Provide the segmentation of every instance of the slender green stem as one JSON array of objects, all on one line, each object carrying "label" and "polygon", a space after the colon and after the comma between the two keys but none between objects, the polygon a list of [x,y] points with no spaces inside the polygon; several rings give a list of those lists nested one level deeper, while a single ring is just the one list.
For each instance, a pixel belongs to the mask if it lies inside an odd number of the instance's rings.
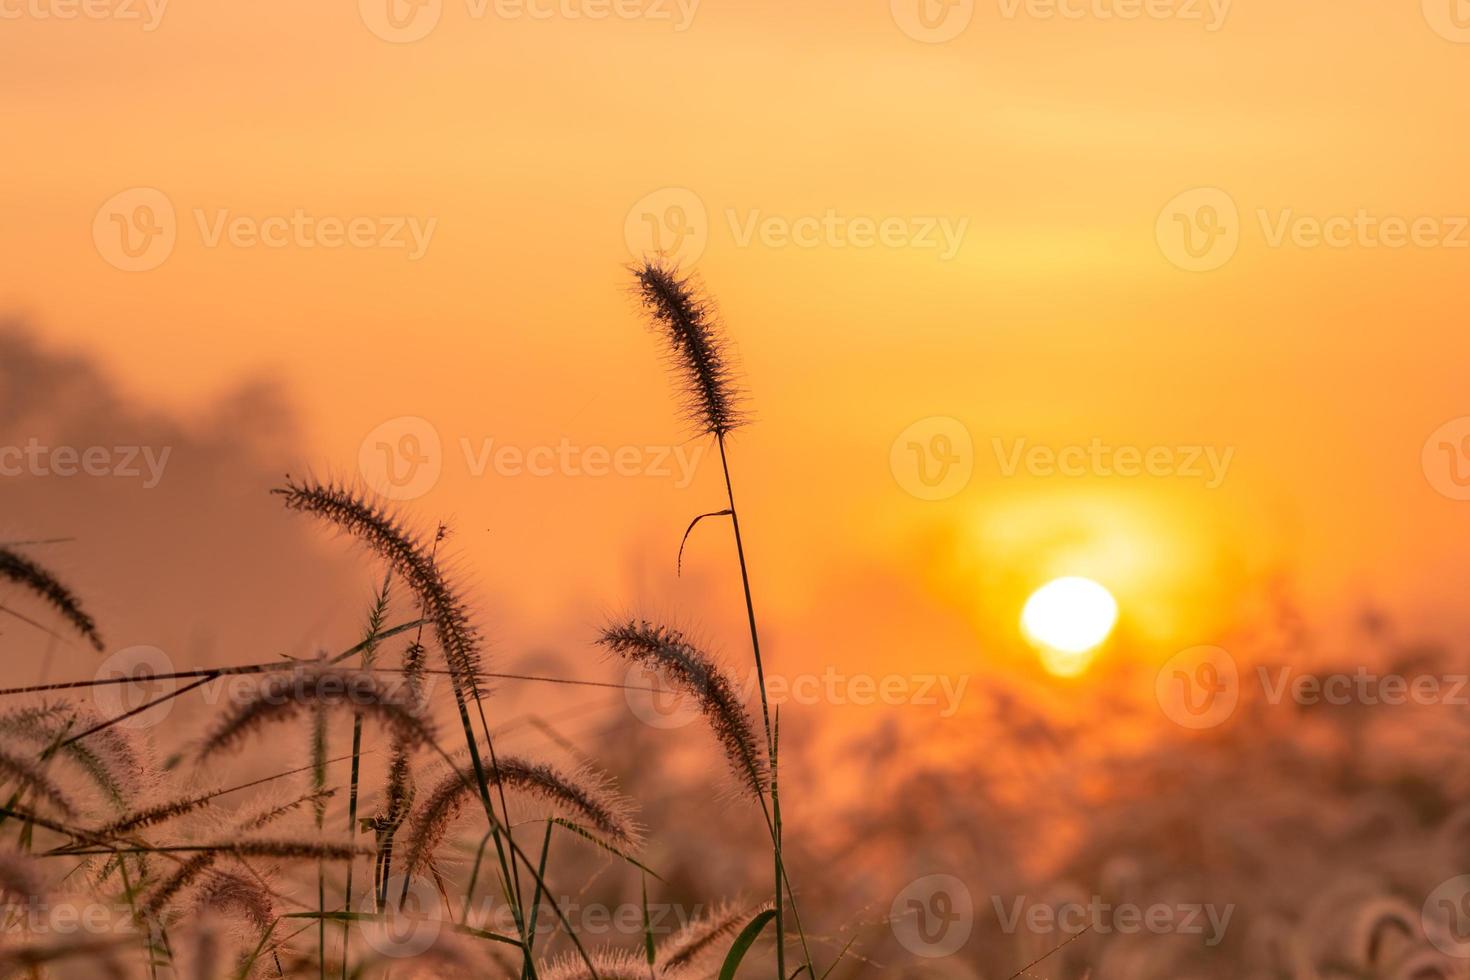
[{"label": "slender green stem", "polygon": [[468,924],[470,912],[476,887],[486,848],[490,841],[493,834],[493,830],[486,832],[478,846],[467,887],[461,918],[461,924]]},{"label": "slender green stem", "polygon": [[[753,654],[759,687],[763,721],[771,767],[773,813],[770,822],[774,855],[776,947],[778,977],[785,979],[785,931],[783,897],[784,885],[788,885],[782,854],[780,814],[776,798],[777,763],[775,742],[769,706],[756,617],[747,564],[723,432],[717,432],[716,436],[727,494],[728,504],[736,545]],[[811,965],[809,952],[806,965]],[[805,949],[805,935],[801,938]]]},{"label": "slender green stem", "polygon": [[[549,852],[554,821],[548,820],[536,881],[533,900],[529,915],[529,938],[530,952],[534,953],[534,945],[543,891],[544,878]],[[533,966],[523,965],[523,980],[528,980],[532,975]]]},{"label": "slender green stem", "polygon": [[[321,794],[325,788],[328,729],[328,720],[325,710],[318,706],[313,715],[312,753],[313,763],[312,783],[315,793]],[[318,924],[318,965],[319,980],[326,980],[326,919],[322,918]],[[326,913],[326,875],[325,862],[318,858],[318,911]],[[319,834],[324,827],[325,801],[320,794],[313,802],[316,828]]]},{"label": "slender green stem", "polygon": [[[362,737],[362,720],[360,714],[354,720],[349,800],[349,844],[355,843],[359,790],[360,756]],[[344,911],[351,911],[353,892],[353,863],[348,864],[344,894]],[[342,974],[346,976],[348,967],[350,936],[350,925],[344,921],[343,928]]]}]

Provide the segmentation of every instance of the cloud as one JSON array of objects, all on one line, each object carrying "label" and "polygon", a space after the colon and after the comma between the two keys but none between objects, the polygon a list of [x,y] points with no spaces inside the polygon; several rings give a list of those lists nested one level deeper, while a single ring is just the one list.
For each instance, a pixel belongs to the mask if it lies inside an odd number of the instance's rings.
[{"label": "cloud", "polygon": [[[318,531],[285,513],[268,492],[301,454],[294,410],[279,386],[262,379],[243,384],[184,418],[125,396],[95,361],[44,347],[22,324],[0,321],[0,541],[61,541],[23,546],[22,550],[53,569],[84,598],[111,650],[140,643],[161,647],[179,667],[264,661],[352,635],[341,628],[355,623],[367,600],[368,570],[351,567],[344,550],[322,546]],[[48,635],[9,617],[0,623],[0,639],[17,671],[71,676],[89,667],[95,656],[75,643],[58,648]],[[0,601],[45,619],[23,596],[0,589]]]}]

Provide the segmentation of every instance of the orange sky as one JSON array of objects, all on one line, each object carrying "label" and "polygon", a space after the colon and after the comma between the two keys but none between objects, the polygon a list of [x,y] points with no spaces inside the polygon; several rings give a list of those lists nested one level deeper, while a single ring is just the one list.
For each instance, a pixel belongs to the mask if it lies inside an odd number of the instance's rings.
[{"label": "orange sky", "polygon": [[[7,178],[0,184],[0,309],[23,316],[50,344],[95,354],[134,398],[186,412],[245,375],[281,379],[300,408],[308,441],[282,466],[353,474],[367,433],[402,415],[427,419],[442,441],[442,477],[412,508],[456,519],[464,561],[495,601],[537,625],[580,606],[688,610],[739,649],[726,543],[711,527],[697,532],[685,581],[671,574],[680,531],[693,514],[721,506],[717,468],[707,459],[687,488],[661,477],[472,475],[462,445],[653,447],[682,441],[656,344],[633,313],[623,271],[640,200],[697,202],[698,263],[736,337],[758,421],[735,441],[736,472],[761,600],[790,654],[833,639],[881,663],[897,645],[920,645],[949,668],[1012,643],[1023,594],[1051,574],[1093,574],[1118,592],[1126,626],[1160,655],[1214,638],[1264,573],[1284,567],[1329,610],[1375,595],[1397,610],[1446,609],[1458,600],[1470,506],[1434,492],[1420,462],[1423,443],[1445,421],[1470,414],[1464,288],[1470,229],[1456,247],[1272,246],[1281,215],[1431,218],[1447,239],[1470,206],[1463,179],[1470,47],[1438,34],[1418,4],[1235,1],[1218,31],[1182,17],[1105,19],[1114,2],[1071,3],[1083,17],[1049,19],[991,0],[952,41],[929,45],[906,35],[886,2],[702,2],[685,31],[666,20],[485,15],[452,0],[424,39],[395,45],[374,35],[354,2],[169,5],[151,32],[135,21],[41,18],[64,0],[6,5],[0,59]],[[1097,439],[1109,447],[1210,447],[1233,456],[1218,488],[1189,477],[1004,475],[993,440],[1062,449]],[[301,212],[313,218],[433,221],[425,249],[207,244],[223,213],[255,220]],[[974,439],[973,479],[950,499],[924,502],[905,492],[889,463],[895,438],[918,419],[958,418]],[[1172,263],[1155,224],[1176,194],[1220,187],[1239,210],[1239,250],[1223,268],[1191,273]],[[108,262],[106,201],[137,187],[159,189],[175,210],[176,245],[156,269],[126,273]],[[861,220],[964,230],[952,253],[906,240],[855,248]],[[843,229],[802,246],[743,231],[760,220],[826,219]]]}]

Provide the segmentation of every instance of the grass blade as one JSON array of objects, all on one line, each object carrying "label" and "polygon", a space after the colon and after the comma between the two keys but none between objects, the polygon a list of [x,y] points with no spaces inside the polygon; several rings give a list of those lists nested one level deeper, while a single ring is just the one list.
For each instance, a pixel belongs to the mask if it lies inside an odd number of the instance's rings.
[{"label": "grass blade", "polygon": [[767,909],[752,919],[736,938],[720,970],[719,980],[733,980],[744,956],[766,925],[776,917],[775,909]]}]

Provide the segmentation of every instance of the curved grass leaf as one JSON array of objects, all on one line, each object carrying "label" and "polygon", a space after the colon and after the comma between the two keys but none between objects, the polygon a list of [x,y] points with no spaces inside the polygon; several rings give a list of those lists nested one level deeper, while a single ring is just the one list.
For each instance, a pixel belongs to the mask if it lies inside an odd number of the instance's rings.
[{"label": "curved grass leaf", "polygon": [[736,938],[722,966],[718,980],[733,980],[744,956],[765,926],[776,917],[774,909],[769,909],[762,912],[751,920]]}]

